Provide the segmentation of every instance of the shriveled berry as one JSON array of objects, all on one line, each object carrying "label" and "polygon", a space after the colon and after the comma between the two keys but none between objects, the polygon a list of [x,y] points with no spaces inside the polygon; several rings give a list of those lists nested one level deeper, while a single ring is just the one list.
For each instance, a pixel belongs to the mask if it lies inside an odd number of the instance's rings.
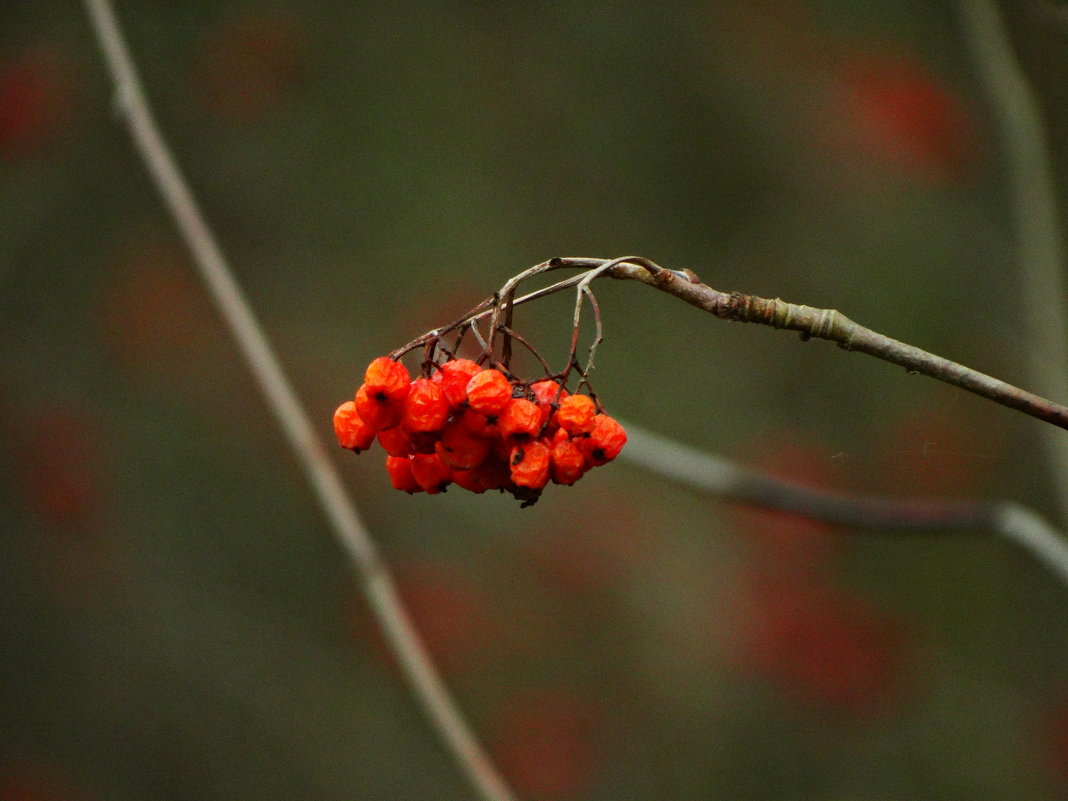
[{"label": "shriveled berry", "polygon": [[595,417],[594,426],[588,436],[578,440],[580,448],[591,465],[602,465],[618,456],[628,438],[622,425],[606,414],[600,414]]},{"label": "shriveled berry", "polygon": [[439,382],[447,402],[454,408],[460,408],[466,399],[468,383],[474,376],[482,371],[482,367],[472,360],[464,359],[454,359],[440,365],[438,370],[434,375],[434,380]]},{"label": "shriveled berry", "polygon": [[416,432],[401,428],[408,446],[409,451],[412,455],[416,453],[427,454],[434,453],[437,441],[440,439],[440,431]]},{"label": "shriveled berry", "polygon": [[436,451],[444,463],[454,470],[468,470],[477,467],[489,454],[491,445],[489,440],[475,435],[462,425],[454,422],[449,424],[443,429],[440,440],[436,444]]},{"label": "shriveled berry", "polygon": [[429,379],[419,378],[411,383],[411,387],[403,402],[403,410],[401,418],[401,426],[408,431],[419,432],[435,431],[441,428],[448,418],[449,408],[440,386]]},{"label": "shriveled berry", "polygon": [[384,355],[375,359],[370,363],[365,373],[364,383],[370,396],[381,403],[387,400],[399,401],[403,399],[409,391],[410,379],[409,373],[403,364]]},{"label": "shriveled berry", "polygon": [[559,425],[571,435],[583,434],[592,431],[596,414],[596,407],[594,402],[589,396],[578,394],[567,397],[561,404],[555,414],[555,418]]},{"label": "shriveled berry", "polygon": [[412,494],[423,491],[423,489],[416,480],[413,473],[411,460],[407,457],[386,456],[386,467],[392,486],[396,489]]},{"label": "shriveled berry", "polygon": [[585,457],[576,441],[565,438],[553,444],[551,452],[551,477],[555,484],[572,485],[589,469]]},{"label": "shriveled berry", "polygon": [[535,402],[548,413],[552,404],[558,404],[570,395],[568,391],[555,381],[551,380],[543,380],[531,384],[528,391],[533,395]]},{"label": "shriveled berry", "polygon": [[467,401],[471,409],[484,414],[495,414],[501,412],[513,395],[512,385],[504,374],[492,367],[472,376],[466,388]]},{"label": "shriveled berry", "polygon": [[388,399],[380,400],[369,394],[366,384],[358,389],[355,396],[355,404],[357,412],[367,425],[376,431],[392,427],[399,422],[402,410],[402,402]]},{"label": "shriveled berry", "polygon": [[474,471],[477,478],[486,490],[501,490],[509,488],[512,484],[509,465],[507,461],[491,453]]},{"label": "shriveled berry", "polygon": [[387,453],[389,455],[395,457],[406,457],[412,452],[403,430],[398,426],[377,432],[377,438],[379,443]]},{"label": "shriveled berry", "polygon": [[460,421],[463,426],[476,435],[489,439],[500,438],[499,419],[499,414],[484,414],[471,409],[466,409],[460,417]]},{"label": "shriveled berry", "polygon": [[514,442],[524,442],[534,439],[540,431],[544,418],[542,412],[534,402],[521,398],[514,398],[509,401],[501,412],[498,424],[501,437]]},{"label": "shriveled berry", "polygon": [[517,486],[533,489],[541,489],[548,483],[550,467],[550,452],[548,447],[540,441],[535,441],[528,443],[517,445],[512,449],[509,465],[512,480]]},{"label": "shriveled berry", "polygon": [[485,493],[486,489],[479,477],[479,471],[476,469],[453,470],[452,476],[454,484],[464,489],[477,494]]},{"label": "shriveled berry", "polygon": [[374,440],[375,431],[366,424],[359,415],[354,401],[347,401],[339,406],[334,414],[333,420],[335,433],[339,443],[342,447],[354,450],[357,453],[370,447]]},{"label": "shriveled berry", "polygon": [[444,491],[452,480],[452,471],[440,458],[437,454],[420,454],[416,453],[409,457],[412,473],[419,486],[429,494],[437,494]]}]

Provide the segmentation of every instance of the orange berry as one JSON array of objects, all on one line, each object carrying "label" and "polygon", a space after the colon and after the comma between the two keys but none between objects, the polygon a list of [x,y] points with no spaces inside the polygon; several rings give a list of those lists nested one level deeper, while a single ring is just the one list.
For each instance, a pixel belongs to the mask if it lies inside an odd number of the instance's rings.
[{"label": "orange berry", "polygon": [[491,368],[482,371],[471,378],[466,388],[466,395],[469,406],[476,411],[485,414],[495,414],[501,412],[513,395],[512,385],[504,374],[497,370]]},{"label": "orange berry", "polygon": [[477,412],[473,409],[465,409],[460,418],[461,424],[474,434],[489,439],[500,438],[499,416],[495,414],[484,414]]},{"label": "orange berry", "polygon": [[376,431],[392,427],[399,422],[402,410],[401,402],[388,399],[382,401],[370,394],[365,383],[358,389],[355,396],[355,404],[357,412],[367,425]]},{"label": "orange berry", "polygon": [[409,391],[410,377],[408,372],[403,364],[384,355],[375,359],[371,362],[365,372],[364,383],[370,396],[381,403],[390,400],[398,401],[403,399]]},{"label": "orange berry", "polygon": [[553,444],[551,452],[551,476],[554,483],[566,485],[572,485],[585,473],[588,468],[585,457],[580,448],[574,441],[565,438]]},{"label": "orange berry", "polygon": [[505,406],[501,413],[498,423],[500,434],[503,438],[516,442],[524,442],[534,439],[540,431],[544,418],[542,412],[534,402],[521,398],[512,398]]},{"label": "orange berry", "polygon": [[476,469],[468,469],[454,470],[452,474],[454,484],[464,489],[477,494],[481,494],[485,492],[486,488],[479,478],[477,467]]},{"label": "orange berry", "polygon": [[357,453],[370,447],[374,440],[375,431],[367,425],[359,415],[354,401],[346,401],[336,409],[333,419],[334,429],[339,443],[342,447],[354,450]]},{"label": "orange berry", "polygon": [[400,423],[404,429],[414,432],[424,432],[435,431],[441,428],[448,418],[449,408],[440,386],[429,379],[421,378],[411,382],[411,387],[403,402],[403,410]]},{"label": "orange berry", "polygon": [[396,489],[412,494],[423,491],[413,474],[411,459],[405,457],[386,456],[386,467],[392,486]]},{"label": "orange berry", "polygon": [[549,479],[550,461],[550,450],[543,442],[535,441],[514,446],[509,463],[512,481],[518,486],[539,490],[545,486]]},{"label": "orange berry", "polygon": [[554,404],[558,404],[570,395],[568,391],[555,381],[551,380],[541,380],[530,385],[529,391],[533,396],[536,403],[548,414]]},{"label": "orange berry", "polygon": [[491,453],[474,471],[476,478],[486,490],[505,489],[511,485],[510,469],[507,462]]},{"label": "orange berry", "polygon": [[579,440],[579,446],[589,463],[595,466],[602,465],[616,458],[627,441],[627,436],[625,430],[617,421],[605,414],[598,414],[595,418],[593,429],[588,436]]},{"label": "orange berry", "polygon": [[467,396],[467,386],[473,376],[481,372],[482,368],[476,362],[466,359],[453,359],[440,365],[438,370],[434,375],[434,380],[440,384],[447,402],[454,408],[458,408],[462,406]]},{"label": "orange berry", "polygon": [[567,397],[561,402],[555,414],[556,422],[571,435],[588,433],[594,428],[594,419],[596,415],[596,407],[594,401],[589,396],[578,394]]},{"label": "orange berry", "polygon": [[379,443],[387,453],[389,455],[395,457],[406,457],[411,453],[411,449],[403,431],[398,425],[378,432],[377,437]]},{"label": "orange berry", "polygon": [[430,454],[435,452],[436,444],[440,437],[440,431],[420,432],[409,431],[402,428],[403,434],[410,453]]},{"label": "orange berry", "polygon": [[451,423],[443,429],[440,440],[436,444],[436,452],[446,465],[455,470],[469,470],[478,466],[486,457],[490,450],[490,441],[474,434],[462,425],[458,423]]},{"label": "orange berry", "polygon": [[409,457],[413,477],[420,487],[429,494],[437,494],[444,491],[452,480],[452,471],[440,458],[437,454],[420,454],[416,453]]}]

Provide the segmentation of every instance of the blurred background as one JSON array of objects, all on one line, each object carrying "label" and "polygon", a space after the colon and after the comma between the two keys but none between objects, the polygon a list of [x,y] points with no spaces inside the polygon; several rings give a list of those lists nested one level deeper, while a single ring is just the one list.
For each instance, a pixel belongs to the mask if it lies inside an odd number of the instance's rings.
[{"label": "blurred background", "polygon": [[[368,361],[471,306],[520,269],[555,255],[646,255],[673,269],[693,268],[711,286],[839,309],[877,330],[1027,387],[1036,355],[1024,336],[1003,153],[952,3],[915,0],[724,0],[714,3],[304,3],[195,0],[117,4],[159,121],[325,440],[333,409],[352,394]],[[474,797],[414,705],[315,502],[202,287],[112,108],[111,88],[80,3],[39,0],[0,7],[0,800],[467,799]],[[1065,588],[1013,546],[980,533],[922,537],[833,527],[707,498],[619,461],[523,510],[507,496],[409,496],[390,490],[379,453],[336,459],[448,683],[522,799],[1054,799],[1068,796],[1068,611]],[[815,485],[867,492],[1016,499],[1061,523],[1039,443],[1044,424],[887,364],[768,329],[725,324],[638,284],[597,286],[607,332],[594,382],[610,413],[714,453]],[[1005,8],[1015,46],[1042,99],[1060,187],[1068,186],[1068,27],[1037,0]],[[569,299],[556,297],[517,312],[516,326],[557,363],[565,356]]]}]

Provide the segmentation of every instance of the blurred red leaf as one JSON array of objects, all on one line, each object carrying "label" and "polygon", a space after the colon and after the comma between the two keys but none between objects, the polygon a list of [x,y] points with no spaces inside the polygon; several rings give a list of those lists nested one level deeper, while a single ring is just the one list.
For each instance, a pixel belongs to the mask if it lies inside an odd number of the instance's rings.
[{"label": "blurred red leaf", "polygon": [[578,797],[589,789],[603,755],[598,736],[605,726],[601,715],[589,704],[569,693],[557,689],[526,693],[511,699],[498,711],[496,719],[490,726],[491,749],[501,770],[520,796],[541,801],[556,801]]},{"label": "blurred red leaf", "polygon": [[37,155],[56,139],[72,120],[75,103],[75,76],[71,57],[63,47],[51,43],[35,45],[0,60],[0,156],[12,160]]},{"label": "blurred red leaf", "polygon": [[736,656],[742,668],[778,684],[783,690],[803,703],[864,716],[887,708],[901,696],[909,654],[907,627],[854,593],[811,581],[774,581],[758,573],[753,577],[748,615],[743,619]]},{"label": "blurred red leaf", "polygon": [[197,52],[193,68],[193,83],[197,90],[197,97],[209,110],[226,122],[245,122],[259,119],[283,105],[290,91],[302,77],[307,48],[303,32],[295,19],[289,15],[257,9],[223,22],[208,31]]},{"label": "blurred red leaf", "polygon": [[975,164],[979,155],[975,127],[962,101],[914,55],[876,47],[866,51],[855,51],[835,60],[834,68],[839,90],[831,95],[829,108],[822,111],[839,150],[878,158],[890,166],[905,169],[912,176],[940,183],[950,183],[963,177]]}]

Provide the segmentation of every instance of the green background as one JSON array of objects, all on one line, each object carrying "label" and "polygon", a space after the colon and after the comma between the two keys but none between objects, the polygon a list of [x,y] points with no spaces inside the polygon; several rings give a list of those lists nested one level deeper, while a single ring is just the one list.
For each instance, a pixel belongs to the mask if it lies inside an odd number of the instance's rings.
[{"label": "green background", "polygon": [[[872,328],[1026,387],[1042,357],[1024,338],[1003,152],[951,3],[779,0],[676,3],[265,3],[198,0],[117,4],[159,121],[324,440],[333,409],[354,392],[366,363],[480,300],[520,269],[555,255],[646,255],[673,269],[693,268],[711,286],[839,309]],[[0,798],[27,799],[463,799],[475,797],[423,720],[384,648],[343,557],[113,112],[109,81],[80,4],[43,0],[0,8]],[[1068,608],[1064,588],[1013,546],[978,532],[940,536],[837,529],[703,497],[620,460],[522,510],[510,498],[460,493],[410,497],[390,490],[377,452],[336,461],[463,708],[524,799],[1056,799],[1068,793]],[[1043,424],[887,364],[771,330],[723,323],[635,283],[597,286],[607,332],[593,380],[610,413],[711,452],[825,487],[871,492],[1015,499],[1056,520],[1055,494],[1040,448]],[[1007,19],[1042,103],[1060,188],[1068,181],[1068,28],[1036,1],[1015,5]],[[517,312],[517,327],[558,364],[569,339],[568,300],[559,296]]]}]

